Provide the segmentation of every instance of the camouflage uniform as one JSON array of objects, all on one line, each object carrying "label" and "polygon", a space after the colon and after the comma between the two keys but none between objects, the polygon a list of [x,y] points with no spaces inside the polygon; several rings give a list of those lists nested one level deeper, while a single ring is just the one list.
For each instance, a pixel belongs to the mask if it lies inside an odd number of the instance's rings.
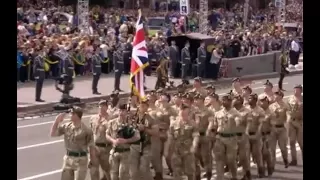
[{"label": "camouflage uniform", "polygon": [[195,158],[194,154],[192,154],[190,150],[193,146],[197,146],[199,139],[199,133],[197,129],[196,125],[193,121],[189,120],[188,122],[183,122],[178,116],[170,126],[169,131],[169,143],[173,151],[171,162],[173,170],[173,176],[174,180],[183,180],[183,175],[187,175],[188,180],[193,180],[195,171]]},{"label": "camouflage uniform", "polygon": [[[110,166],[110,170],[111,180],[127,180],[130,178],[129,173],[129,164],[130,148],[130,144],[120,144],[112,149],[110,152],[110,156],[109,160]],[[117,119],[113,119],[108,122],[108,127],[106,131],[106,134],[113,138],[117,138],[118,136],[118,132],[125,124],[122,123],[119,118],[115,118]],[[138,134],[137,131],[136,134]]]},{"label": "camouflage uniform", "polygon": [[100,164],[102,171],[103,169],[104,177],[103,179],[110,180],[110,173],[109,156],[112,146],[111,144],[107,142],[105,133],[107,128],[107,125],[108,121],[102,117],[99,116],[99,115],[95,115],[91,117],[91,121],[90,123],[94,136],[94,140],[97,151],[97,157],[99,164],[90,164],[90,172],[91,180],[100,180],[99,166]]},{"label": "camouflage uniform", "polygon": [[[273,128],[273,132],[271,136],[271,141],[270,143],[272,155],[272,168],[274,169],[276,161],[276,147],[277,143],[278,143],[283,159],[286,168],[287,166],[288,168],[288,159],[287,140],[288,140],[287,133],[285,126],[287,120],[287,116],[288,106],[284,102],[280,103],[276,102],[270,105],[270,109],[273,115],[275,116],[271,121]],[[283,95],[283,93],[281,92],[275,92],[278,94]]]},{"label": "camouflage uniform", "polygon": [[249,111],[246,107],[243,106],[239,109],[237,109],[240,115],[240,117],[236,119],[237,129],[237,133],[238,151],[239,159],[240,163],[243,168],[243,170],[246,174],[244,175],[249,179],[251,179],[250,166],[250,147],[248,135],[246,133],[245,134],[248,121],[248,117]]},{"label": "camouflage uniform", "polygon": [[[142,143],[143,145],[143,149],[140,149],[140,142],[142,141],[138,141],[132,144],[130,148],[130,159],[129,163],[131,180],[148,180],[153,179],[151,172],[150,166],[151,160],[151,137],[143,132],[144,140]],[[138,113],[136,118],[139,118],[140,122],[143,121],[145,122],[142,122],[145,127],[145,128],[150,129],[155,125],[155,121],[154,120],[149,114],[145,113],[144,114]]]},{"label": "camouflage uniform", "polygon": [[[151,138],[152,158],[152,164],[155,170],[157,178],[158,177],[162,176],[163,170],[162,159],[164,151],[164,148],[166,144],[167,140],[167,135],[170,124],[170,117],[172,116],[176,116],[176,113],[174,109],[168,104],[169,105],[163,106],[160,105],[157,111],[150,113],[152,117],[154,117],[155,120],[159,127],[159,136],[161,137],[153,137]],[[171,165],[167,157],[167,164],[171,169]]]},{"label": "camouflage uniform", "polygon": [[290,146],[292,160],[290,164],[291,165],[297,165],[297,156],[296,147],[296,143],[297,141],[303,153],[303,101],[302,99],[300,100],[293,96],[291,96],[288,100],[289,109],[288,110],[288,130]]},{"label": "camouflage uniform", "polygon": [[207,127],[208,127],[210,121],[213,121],[209,119],[213,119],[213,114],[205,107],[199,107],[201,108],[196,108],[195,117],[197,125],[199,129],[199,135],[200,133],[199,142],[199,146],[196,153],[196,179],[200,179],[200,174],[201,172],[200,165],[201,163],[206,172],[209,180],[210,178],[211,180],[212,172],[212,163],[211,146],[212,146],[210,137],[206,136]]},{"label": "camouflage uniform", "polygon": [[87,172],[88,160],[87,154],[88,148],[94,146],[93,133],[91,129],[81,122],[81,125],[77,127],[71,121],[67,121],[67,122],[60,124],[54,136],[59,136],[64,135],[65,148],[67,149],[67,154],[63,158],[63,163],[61,179],[64,180],[85,180]]},{"label": "camouflage uniform", "polygon": [[[252,107],[248,106],[249,111],[247,129],[247,133],[249,136],[249,141],[251,149],[251,154],[255,163],[257,164],[259,177],[263,177],[264,167],[263,169],[262,154],[262,141],[260,127],[262,118],[264,117],[263,110],[258,106]],[[258,97],[255,93],[254,95],[249,96],[253,96],[249,98],[254,98],[257,100]]]},{"label": "camouflage uniform", "polygon": [[262,119],[261,124],[262,145],[262,154],[263,164],[267,164],[268,176],[271,176],[273,172],[272,162],[271,143],[270,145],[272,138],[271,140],[272,126],[271,121],[274,117],[274,115],[271,111],[269,107],[269,102],[267,97],[262,97],[258,100],[262,103],[261,106],[263,110],[264,116]]},{"label": "camouflage uniform", "polygon": [[[216,125],[217,133],[216,140],[213,149],[215,156],[217,172],[217,180],[221,180],[224,179],[224,166],[226,163],[231,172],[232,178],[236,180],[237,174],[237,165],[236,167],[237,150],[236,126],[235,118],[239,117],[239,113],[233,108],[229,110],[224,108],[217,112],[212,123],[215,127]],[[213,129],[211,124],[208,128],[208,132]]]}]

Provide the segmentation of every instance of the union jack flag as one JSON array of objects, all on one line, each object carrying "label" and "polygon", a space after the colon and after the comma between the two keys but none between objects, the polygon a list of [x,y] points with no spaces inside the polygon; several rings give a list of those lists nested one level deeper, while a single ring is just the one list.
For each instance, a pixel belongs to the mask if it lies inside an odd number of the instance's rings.
[{"label": "union jack flag", "polygon": [[149,66],[148,58],[148,54],[146,45],[144,27],[143,29],[143,24],[141,16],[141,10],[139,10],[139,15],[138,20],[136,26],[136,32],[133,41],[133,47],[131,60],[130,83],[131,89],[135,95],[137,95],[142,101],[145,97],[144,86],[144,72],[143,70],[148,66]]}]

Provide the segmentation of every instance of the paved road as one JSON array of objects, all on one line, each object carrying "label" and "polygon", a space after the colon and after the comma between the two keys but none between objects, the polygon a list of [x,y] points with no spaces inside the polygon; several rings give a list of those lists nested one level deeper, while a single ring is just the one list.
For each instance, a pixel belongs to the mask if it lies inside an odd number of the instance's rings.
[{"label": "paved road", "polygon": [[[17,91],[17,106],[29,106],[35,104],[42,104],[35,102],[34,96],[35,98],[35,85],[34,81],[29,83],[18,86]],[[92,79],[88,77],[78,77],[80,78],[75,80],[75,87],[71,94],[72,96],[84,98],[93,97],[91,87],[92,83]],[[42,99],[48,102],[57,102],[61,97],[61,93],[55,90],[54,86],[54,82],[51,80],[46,80],[42,92]],[[100,80],[98,86],[98,91],[103,94],[101,96],[110,94],[114,89],[114,77],[111,73],[103,76]],[[129,75],[124,75],[121,79],[121,84],[120,88],[126,92],[130,92],[129,81]],[[153,76],[148,76],[146,79],[146,87],[150,88],[154,88],[157,78]],[[176,85],[181,83],[181,79],[170,79],[170,81],[174,81]]]},{"label": "paved road", "polygon": [[[17,180],[55,180],[59,179],[61,170],[62,158],[65,153],[61,137],[59,138],[50,138],[48,135],[50,127],[55,117],[45,117],[37,119],[20,121],[17,122],[17,165]],[[277,171],[272,179],[275,180],[302,180],[303,170],[303,166],[291,167],[288,169],[284,169],[281,163],[280,153],[278,149],[279,161],[276,167]],[[286,89],[285,96],[292,94],[292,89],[295,84],[303,84],[303,75],[297,75],[286,78],[284,82],[284,89]],[[263,81],[256,81],[252,86],[255,93],[262,93],[263,89]],[[88,122],[89,115],[85,113],[84,122]],[[220,94],[228,92],[228,90],[221,90],[217,92]],[[278,79],[269,79],[275,85]],[[299,164],[302,164],[301,159],[299,154]],[[255,169],[252,173],[256,173]]]}]

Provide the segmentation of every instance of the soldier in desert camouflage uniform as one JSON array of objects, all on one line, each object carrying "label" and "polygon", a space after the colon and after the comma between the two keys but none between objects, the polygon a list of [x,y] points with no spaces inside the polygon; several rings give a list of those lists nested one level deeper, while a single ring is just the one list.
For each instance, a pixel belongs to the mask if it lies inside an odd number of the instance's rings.
[{"label": "soldier in desert camouflage uniform", "polygon": [[270,104],[268,99],[265,95],[265,97],[260,96],[259,99],[259,106],[263,109],[264,115],[261,122],[261,126],[262,144],[262,154],[263,164],[265,164],[267,165],[267,169],[268,175],[270,178],[273,173],[272,163],[271,144],[270,145],[271,140],[272,126],[271,121],[274,117],[271,111],[270,112],[269,104]]},{"label": "soldier in desert camouflage uniform", "polygon": [[288,130],[290,146],[292,160],[291,158],[290,166],[297,166],[297,162],[296,141],[299,145],[302,152],[303,152],[303,103],[302,90],[302,86],[297,84],[294,88],[294,95],[290,96],[288,100],[288,108],[289,106],[288,113]]},{"label": "soldier in desert camouflage uniform", "polygon": [[238,151],[239,160],[240,164],[243,168],[243,170],[245,173],[243,180],[251,180],[250,161],[250,148],[248,136],[246,133],[246,130],[249,111],[244,105],[242,96],[237,95],[239,96],[234,97],[233,102],[233,107],[239,112],[240,116],[240,117],[236,119],[236,124],[237,128],[236,133],[237,133]]},{"label": "soldier in desert camouflage uniform", "polygon": [[287,122],[287,114],[288,108],[287,104],[283,101],[283,96],[284,96],[283,92],[279,91],[278,91],[274,93],[275,97],[275,101],[274,103],[270,105],[270,109],[273,114],[276,117],[271,120],[273,132],[271,136],[271,141],[270,143],[272,155],[272,167],[274,171],[274,169],[276,161],[276,146],[278,143],[281,152],[285,167],[287,169],[289,165],[288,161],[288,157],[287,140],[288,140],[287,131],[285,127],[285,125]]},{"label": "soldier in desert camouflage uniform", "polygon": [[151,172],[150,166],[151,160],[151,136],[158,136],[158,126],[153,118],[149,115],[148,110],[149,106],[147,101],[141,101],[140,103],[133,121],[133,126],[137,128],[140,132],[140,136],[142,139],[133,143],[130,148],[130,175],[132,180],[148,180],[153,178]]},{"label": "soldier in desert camouflage uniform", "polygon": [[262,147],[261,130],[260,125],[261,127],[261,120],[264,116],[263,111],[257,104],[258,99],[258,95],[256,94],[251,94],[249,97],[249,102],[248,100],[249,105],[248,107],[249,111],[247,127],[246,133],[249,135],[249,141],[251,149],[251,153],[253,160],[257,165],[258,169],[258,175],[260,178],[264,177],[264,171],[262,159]]},{"label": "soldier in desert camouflage uniform", "polygon": [[195,176],[196,180],[200,180],[201,179],[200,172],[201,174],[200,164],[205,170],[207,179],[210,180],[212,176],[212,163],[211,146],[212,146],[211,142],[212,142],[210,137],[206,136],[206,133],[209,122],[213,120],[213,114],[204,104],[204,98],[201,94],[197,94],[194,98],[195,113],[195,117],[196,123],[197,124],[200,136],[199,139],[199,146],[196,152],[196,172]]},{"label": "soldier in desert camouflage uniform", "polygon": [[100,176],[99,167],[100,165],[104,175],[102,179],[103,180],[110,180],[110,173],[109,158],[109,154],[112,147],[112,145],[108,142],[107,142],[105,134],[107,127],[108,120],[108,116],[107,111],[108,105],[106,100],[103,100],[99,102],[99,114],[91,116],[90,125],[94,135],[94,139],[95,145],[97,152],[97,157],[96,157],[98,160],[98,164],[92,164],[94,163],[89,164],[91,180],[100,180]]},{"label": "soldier in desert camouflage uniform", "polygon": [[231,95],[227,94],[222,97],[222,104],[223,108],[219,111],[215,113],[214,120],[210,122],[207,130],[207,134],[210,134],[214,128],[217,133],[216,139],[213,150],[215,155],[216,164],[217,172],[217,180],[224,180],[224,166],[227,165],[230,170],[232,176],[231,180],[237,180],[237,166],[236,162],[237,156],[237,149],[236,126],[236,121],[235,119],[240,117],[239,113],[232,107],[232,100]]},{"label": "soldier in desert camouflage uniform", "polygon": [[66,113],[59,114],[56,119],[51,128],[51,132],[50,133],[51,137],[56,137],[64,135],[64,141],[66,150],[66,154],[63,159],[63,164],[62,171],[61,180],[85,180],[87,172],[88,161],[88,157],[87,155],[89,150],[91,164],[92,163],[94,164],[98,163],[97,161],[96,150],[94,146],[93,133],[91,129],[84,124],[81,120],[83,113],[82,109],[79,107],[74,107],[70,110],[71,116],[70,121],[63,122],[66,115]]},{"label": "soldier in desert camouflage uniform", "polygon": [[[188,106],[182,105],[179,115],[172,122],[174,122],[170,125],[169,132],[169,138],[168,136],[169,145],[168,147],[172,147],[173,151],[172,158],[173,178],[175,180],[183,180],[183,175],[187,175],[188,180],[194,180],[195,166],[195,158],[194,154],[198,146],[199,140],[199,133],[196,125],[193,119],[190,119],[190,109]],[[167,147],[164,153],[167,154],[169,150]]]}]

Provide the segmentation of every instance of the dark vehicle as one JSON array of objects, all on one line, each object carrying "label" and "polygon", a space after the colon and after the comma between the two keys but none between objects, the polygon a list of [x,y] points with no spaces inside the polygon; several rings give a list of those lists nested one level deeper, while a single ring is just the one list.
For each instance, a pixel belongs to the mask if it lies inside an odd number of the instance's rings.
[{"label": "dark vehicle", "polygon": [[149,35],[153,35],[157,33],[156,32],[160,30],[165,32],[167,29],[165,21],[165,18],[163,17],[150,17],[147,22],[148,30]]}]

